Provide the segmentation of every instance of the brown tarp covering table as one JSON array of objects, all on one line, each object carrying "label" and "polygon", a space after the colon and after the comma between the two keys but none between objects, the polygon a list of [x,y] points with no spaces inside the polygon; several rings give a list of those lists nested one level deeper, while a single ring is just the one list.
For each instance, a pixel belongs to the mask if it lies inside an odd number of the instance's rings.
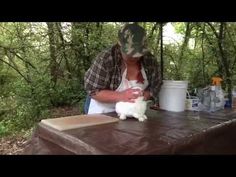
[{"label": "brown tarp covering table", "polygon": [[[41,123],[40,122],[35,130],[31,140],[25,150],[23,154],[74,154],[89,155],[93,154],[98,155],[102,154],[109,155],[128,155],[137,154],[139,155],[152,154],[156,155],[161,154],[236,154],[236,111],[228,109],[213,113],[195,112],[187,111],[179,113],[157,110],[148,110],[147,113],[148,120],[144,122],[140,122],[136,119],[130,117],[126,120],[113,123],[62,131],[58,131]],[[117,117],[116,113],[108,113],[109,116]]]}]

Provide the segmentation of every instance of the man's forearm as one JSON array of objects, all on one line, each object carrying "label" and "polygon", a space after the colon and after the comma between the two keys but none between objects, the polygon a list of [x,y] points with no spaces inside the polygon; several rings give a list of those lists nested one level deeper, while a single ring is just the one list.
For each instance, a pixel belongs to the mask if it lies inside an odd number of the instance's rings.
[{"label": "man's forearm", "polygon": [[[102,90],[98,92],[93,96],[92,97],[92,98],[98,101],[108,103],[115,103],[121,101],[129,101],[134,102],[130,100],[137,98],[138,95],[134,96],[133,95],[132,93],[125,92],[127,93],[125,94],[129,93],[127,94],[132,94],[132,96],[131,97],[126,95],[125,96],[123,92],[122,92],[107,90]],[[150,91],[144,91],[142,95],[144,96],[144,100],[149,100],[151,97]],[[127,89],[126,91],[128,91]],[[134,89],[133,91],[135,91]]]},{"label": "man's forearm", "polygon": [[98,101],[102,102],[111,103],[115,103],[121,101],[121,99],[120,92],[109,90],[102,90],[98,92],[97,91],[96,95],[92,96],[92,98]]}]

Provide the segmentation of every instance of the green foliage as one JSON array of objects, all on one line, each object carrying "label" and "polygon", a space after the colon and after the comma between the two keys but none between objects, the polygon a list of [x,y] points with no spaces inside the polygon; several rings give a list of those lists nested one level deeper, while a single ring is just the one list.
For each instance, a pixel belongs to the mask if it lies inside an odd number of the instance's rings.
[{"label": "green foliage", "polygon": [[54,99],[51,99],[53,106],[69,106],[76,105],[84,96],[85,98],[85,93],[79,81],[75,79],[76,80],[69,80],[69,81],[64,83],[64,82],[59,83],[55,88],[51,90],[51,97]]},{"label": "green foliage", "polygon": [[30,128],[34,125],[34,123],[47,116],[47,110],[50,106],[50,98],[48,95],[47,84],[45,80],[35,79],[33,84],[32,85],[26,84],[22,78],[19,78],[10,84],[11,88],[9,87],[11,91],[8,95],[12,94],[5,101],[5,103],[9,102],[11,106],[8,105],[8,112],[1,116],[4,123],[4,127],[9,131],[13,131],[10,133],[14,133],[16,131],[23,130],[21,129],[26,130]]},{"label": "green foliage", "polygon": [[185,30],[185,26],[186,28],[185,23],[181,22],[176,22],[178,23],[171,23],[174,25],[176,33],[184,34]]},{"label": "green foliage", "polygon": [[9,129],[5,126],[4,125],[2,121],[0,123],[0,137],[3,136],[7,135],[9,133]]}]

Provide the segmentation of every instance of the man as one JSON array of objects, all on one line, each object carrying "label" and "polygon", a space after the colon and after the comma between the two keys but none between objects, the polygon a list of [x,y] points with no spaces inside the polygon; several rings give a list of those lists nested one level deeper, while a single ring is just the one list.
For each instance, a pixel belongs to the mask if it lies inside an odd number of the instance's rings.
[{"label": "man", "polygon": [[161,84],[161,78],[159,65],[153,55],[146,49],[146,32],[142,27],[136,24],[125,24],[118,33],[118,43],[113,46],[108,50],[103,51],[96,57],[91,66],[85,74],[84,81],[84,86],[89,96],[87,99],[85,106],[85,112],[89,114],[96,113],[106,113],[115,111],[115,103],[122,101],[125,102],[134,102],[134,99],[142,95],[144,96],[145,100],[153,99],[157,101],[158,94]]}]

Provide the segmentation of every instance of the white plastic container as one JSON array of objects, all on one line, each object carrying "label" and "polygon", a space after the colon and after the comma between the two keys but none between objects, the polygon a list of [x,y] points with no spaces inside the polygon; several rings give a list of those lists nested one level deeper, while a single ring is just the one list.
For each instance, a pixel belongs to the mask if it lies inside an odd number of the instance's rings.
[{"label": "white plastic container", "polygon": [[188,84],[188,81],[179,81],[167,80],[163,80],[163,84],[160,91],[159,96],[159,101],[160,109],[176,112],[181,112],[185,110],[186,100],[186,96]]},{"label": "white plastic container", "polygon": [[196,96],[190,96],[189,92],[187,90],[187,96],[186,101],[185,110],[196,111],[198,111],[199,98]]},{"label": "white plastic container", "polygon": [[236,109],[236,86],[234,86],[232,92],[232,108],[235,109]]},{"label": "white plastic container", "polygon": [[199,98],[195,96],[189,96],[188,98],[187,96],[186,103],[186,110],[194,111],[198,111]]}]

